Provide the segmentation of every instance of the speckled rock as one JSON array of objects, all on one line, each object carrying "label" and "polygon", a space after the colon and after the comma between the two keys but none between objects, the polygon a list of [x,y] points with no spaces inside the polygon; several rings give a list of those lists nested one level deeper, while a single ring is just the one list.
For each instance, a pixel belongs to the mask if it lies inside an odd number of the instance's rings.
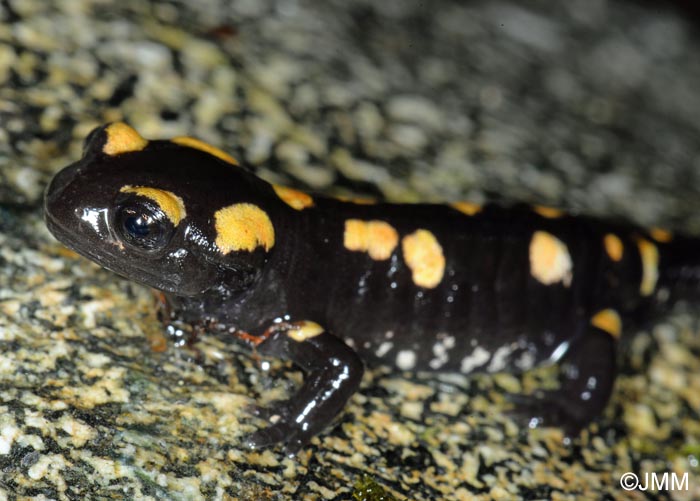
[{"label": "speckled rock", "polygon": [[[243,436],[263,425],[246,408],[286,396],[302,379],[296,369],[274,361],[267,370],[241,348],[213,335],[203,336],[193,349],[177,348],[182,339],[167,339],[156,318],[152,293],[96,267],[54,242],[41,223],[41,193],[53,172],[79,156],[83,137],[98,123],[124,118],[148,138],[192,134],[232,152],[270,180],[340,195],[368,195],[403,201],[489,199],[529,201],[700,233],[700,66],[696,28],[673,12],[624,2],[572,0],[562,4],[537,1],[424,2],[417,0],[300,2],[265,0],[176,2],[7,0],[0,3],[0,406],[0,499],[349,499],[382,489],[397,499],[700,499],[700,340],[697,310],[678,308],[629,342],[612,402],[602,419],[572,443],[565,443],[559,430],[523,430],[507,417],[506,393],[552,384],[551,369],[518,376],[473,377],[372,371],[337,422],[293,460],[273,449],[254,453],[241,448]],[[626,492],[618,485],[622,473],[688,472],[690,491]]]}]

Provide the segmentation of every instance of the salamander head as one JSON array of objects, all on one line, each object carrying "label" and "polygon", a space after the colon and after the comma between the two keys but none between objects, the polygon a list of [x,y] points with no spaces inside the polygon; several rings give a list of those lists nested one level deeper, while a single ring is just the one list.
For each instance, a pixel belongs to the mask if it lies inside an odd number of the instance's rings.
[{"label": "salamander head", "polygon": [[128,278],[176,295],[191,296],[223,284],[233,288],[245,288],[259,274],[275,245],[274,212],[280,203],[270,186],[237,165],[234,159],[220,150],[192,138],[182,137],[169,140],[148,141],[125,123],[113,123],[93,130],[86,140],[82,159],[58,172],[45,191],[44,207],[46,224],[55,237],[70,248],[107,268]]}]

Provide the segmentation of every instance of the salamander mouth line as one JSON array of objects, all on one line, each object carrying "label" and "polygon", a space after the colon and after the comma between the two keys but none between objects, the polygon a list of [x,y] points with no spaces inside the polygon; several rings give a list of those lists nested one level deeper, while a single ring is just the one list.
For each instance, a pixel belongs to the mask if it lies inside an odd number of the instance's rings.
[{"label": "salamander mouth line", "polygon": [[147,267],[141,266],[137,266],[137,261],[131,260],[130,270],[137,271],[144,278],[136,278],[128,275],[121,269],[113,266],[109,263],[120,262],[124,259],[120,256],[103,249],[100,253],[90,250],[89,246],[84,245],[84,240],[74,236],[72,232],[67,230],[47,211],[45,221],[48,229],[54,237],[67,247],[84,257],[99,264],[103,267],[130,280],[134,280],[146,286],[153,287],[152,283],[158,283],[161,287],[167,289],[171,292],[176,292],[178,284],[169,278],[154,274],[152,270]]}]

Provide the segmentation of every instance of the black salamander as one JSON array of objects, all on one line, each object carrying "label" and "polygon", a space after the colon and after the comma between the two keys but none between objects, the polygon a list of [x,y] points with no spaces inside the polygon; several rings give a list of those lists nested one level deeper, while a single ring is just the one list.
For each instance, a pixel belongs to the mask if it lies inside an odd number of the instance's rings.
[{"label": "black salamander", "polygon": [[87,138],[83,158],[59,172],[45,192],[45,217],[49,230],[67,246],[120,275],[163,291],[170,311],[187,323],[220,327],[254,347],[261,355],[289,359],[306,372],[303,385],[294,397],[259,413],[274,423],[248,437],[247,444],[254,449],[282,442],[291,455],[329,424],[357,389],[366,364],[384,363],[402,370],[479,371],[523,371],[543,363],[563,363],[560,389],[530,397],[514,397],[519,415],[535,424],[560,426],[575,434],[602,411],[610,395],[615,373],[615,349],[624,321],[658,305],[697,292],[700,275],[700,243],[660,230],[648,230],[569,215],[547,207],[509,209],[468,203],[406,205],[343,200],[307,194],[261,181],[224,152],[190,137],[148,141],[123,122],[96,128]]}]

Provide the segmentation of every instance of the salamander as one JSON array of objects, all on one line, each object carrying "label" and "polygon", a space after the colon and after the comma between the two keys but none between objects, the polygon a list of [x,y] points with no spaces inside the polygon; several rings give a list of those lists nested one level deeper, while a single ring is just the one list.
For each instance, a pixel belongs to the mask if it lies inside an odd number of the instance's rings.
[{"label": "salamander", "polygon": [[574,435],[602,412],[609,398],[615,375],[615,352],[624,324],[650,309],[698,294],[700,277],[700,242],[669,232],[571,215],[549,207],[481,205],[465,202],[446,204],[395,204],[341,199],[311,194],[265,182],[220,149],[190,137],[149,141],[123,122],[97,127],[86,139],[82,158],[57,173],[45,191],[45,221],[50,231],[68,247],[116,273],[161,291],[173,316],[194,325],[214,326],[266,356],[290,360],[305,372],[304,383],[292,398],[256,412],[271,423],[246,438],[248,447],[259,448],[279,444],[292,456],[330,423],[357,390],[366,365],[385,364],[404,371],[423,370],[470,372],[524,371],[546,362],[561,365],[559,389],[528,396],[514,395],[515,412],[534,424],[557,426]]}]

